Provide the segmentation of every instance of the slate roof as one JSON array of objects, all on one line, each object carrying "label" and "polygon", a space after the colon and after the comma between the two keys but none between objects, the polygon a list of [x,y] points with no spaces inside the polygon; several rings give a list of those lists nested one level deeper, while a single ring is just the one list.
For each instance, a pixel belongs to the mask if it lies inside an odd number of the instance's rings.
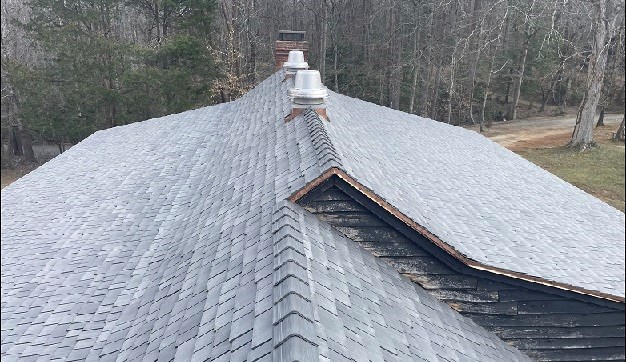
[{"label": "slate roof", "polygon": [[2,190],[1,223],[1,351],[3,360],[209,360],[213,361],[322,360],[467,360],[527,360],[524,355],[430,296],[426,292],[310,214],[285,199],[337,163],[337,153],[320,124],[308,114],[285,124],[283,118],[289,111],[286,84],[280,71],[237,101],[101,131]]},{"label": "slate roof", "polygon": [[387,108],[331,92],[328,102],[328,112],[331,122],[324,122],[325,132],[333,148],[336,161],[347,174],[463,255],[484,265],[524,274],[554,282],[625,298],[625,218],[622,212],[549,173],[475,132]]}]

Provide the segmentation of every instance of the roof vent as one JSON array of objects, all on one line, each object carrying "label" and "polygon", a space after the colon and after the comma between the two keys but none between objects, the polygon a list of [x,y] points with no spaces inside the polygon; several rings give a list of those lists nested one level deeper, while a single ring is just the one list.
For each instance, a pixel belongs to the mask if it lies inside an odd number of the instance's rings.
[{"label": "roof vent", "polygon": [[325,101],[328,96],[328,91],[322,83],[319,71],[315,70],[298,70],[295,75],[294,87],[288,91],[291,100],[292,106],[291,114],[286,117],[286,122],[303,113],[305,109],[311,108],[324,119],[328,120],[326,112],[326,106]]},{"label": "roof vent", "polygon": [[305,60],[303,51],[297,50],[293,50],[289,52],[287,61],[283,65],[284,70],[285,68],[286,75],[288,78],[293,76],[298,70],[305,70],[309,68],[308,64]]}]

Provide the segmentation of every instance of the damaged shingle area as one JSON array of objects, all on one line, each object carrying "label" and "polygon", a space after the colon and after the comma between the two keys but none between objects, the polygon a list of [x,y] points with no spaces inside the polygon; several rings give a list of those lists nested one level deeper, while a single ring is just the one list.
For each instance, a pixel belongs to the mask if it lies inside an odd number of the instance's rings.
[{"label": "damaged shingle area", "polygon": [[283,361],[528,360],[524,355],[430,296],[425,291],[306,211],[286,199],[332,167],[358,170],[356,164],[346,165],[347,153],[336,141],[349,103],[333,93],[329,110],[332,123],[325,123],[308,111],[285,124],[284,117],[290,110],[283,73],[276,73],[237,101],[101,131],[2,190],[2,228],[1,351],[3,360],[82,360]]}]

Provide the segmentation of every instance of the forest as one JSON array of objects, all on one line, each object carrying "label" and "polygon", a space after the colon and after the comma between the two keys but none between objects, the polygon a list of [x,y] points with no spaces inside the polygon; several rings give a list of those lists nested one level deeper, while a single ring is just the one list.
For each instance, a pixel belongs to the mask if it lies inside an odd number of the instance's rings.
[{"label": "forest", "polygon": [[274,72],[273,48],[279,29],[303,30],[310,45],[309,64],[319,70],[328,89],[386,106],[455,125],[478,124],[488,127],[491,123],[519,118],[521,108],[534,107],[541,113],[564,114],[569,107],[578,107],[578,121],[571,145],[582,149],[593,145],[590,123],[599,111],[624,113],[624,0],[283,0],[2,0],[2,167],[34,161],[32,143],[56,144],[60,151],[99,130],[235,99]]}]

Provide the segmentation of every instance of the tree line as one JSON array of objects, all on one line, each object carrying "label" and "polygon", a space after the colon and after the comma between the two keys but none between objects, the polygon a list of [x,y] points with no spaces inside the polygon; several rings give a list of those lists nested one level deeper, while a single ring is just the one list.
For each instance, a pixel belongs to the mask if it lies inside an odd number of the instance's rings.
[{"label": "tree line", "polygon": [[[520,111],[532,106],[539,111],[565,112],[570,106],[579,106],[579,124],[595,114],[596,108],[624,111],[624,0],[314,0],[29,0],[2,0],[2,112],[3,154],[20,154],[28,159],[23,150],[32,139],[60,144],[79,142],[94,131],[211,104],[233,100],[273,72],[273,46],[279,29],[306,30],[310,48],[309,63],[321,72],[324,82],[330,89],[379,104],[456,125],[472,123],[488,126],[492,121],[517,119]],[[589,133],[586,127],[576,127],[582,138]],[[579,147],[591,144],[585,139]]]}]

